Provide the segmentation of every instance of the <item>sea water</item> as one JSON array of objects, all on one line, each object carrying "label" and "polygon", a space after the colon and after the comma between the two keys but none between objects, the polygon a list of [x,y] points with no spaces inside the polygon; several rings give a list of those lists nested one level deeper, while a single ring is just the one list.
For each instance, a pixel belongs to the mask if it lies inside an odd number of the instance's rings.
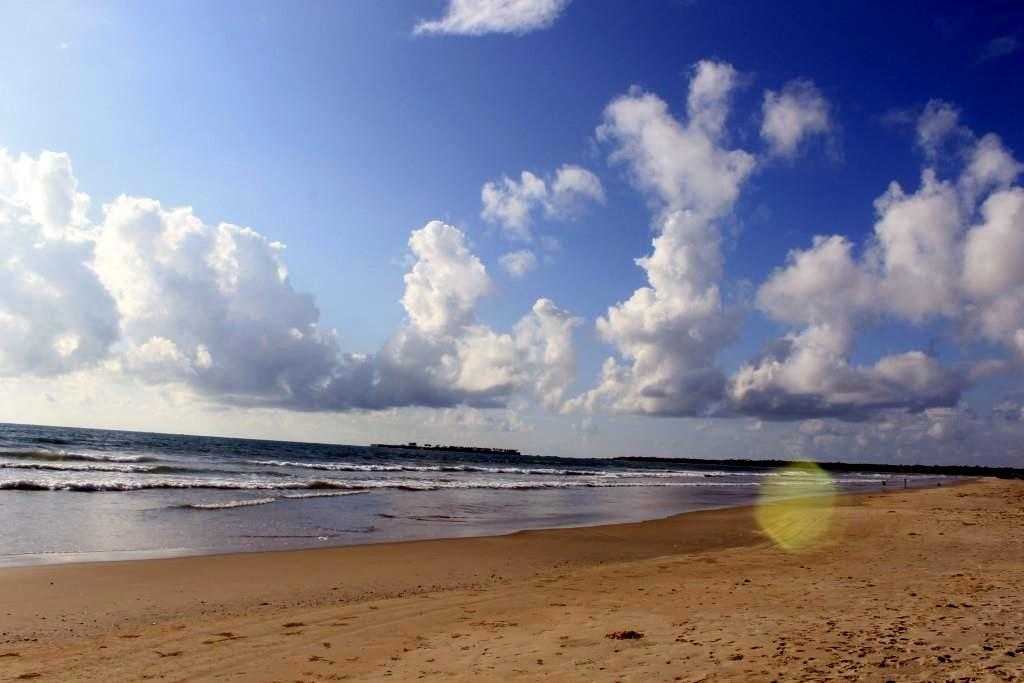
[{"label": "sea water", "polygon": [[[694,465],[585,458],[561,458],[492,453],[401,451],[363,446],[335,445],[0,424],[0,565],[102,560],[328,546],[387,541],[496,534],[535,528],[574,526],[651,519],[687,511],[748,504],[756,499],[761,482],[778,474],[769,469],[735,468],[721,462]],[[843,473],[834,479],[840,490],[879,490],[890,476],[870,473]],[[932,477],[909,477],[918,486],[935,481]]]}]

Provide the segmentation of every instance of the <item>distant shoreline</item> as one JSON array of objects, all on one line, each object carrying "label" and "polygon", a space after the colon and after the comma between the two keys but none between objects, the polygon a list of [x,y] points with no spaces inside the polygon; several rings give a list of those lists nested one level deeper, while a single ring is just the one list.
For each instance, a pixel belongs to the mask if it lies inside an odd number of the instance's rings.
[{"label": "distant shoreline", "polygon": [[415,442],[410,442],[405,444],[393,444],[373,443],[368,446],[375,449],[395,450],[405,452],[409,451],[442,452],[501,455],[518,456],[523,455],[518,449],[456,445],[426,444],[419,444]]},{"label": "distant shoreline", "polygon": [[[1024,479],[1024,468],[954,465],[940,465],[868,463],[850,463],[838,461],[823,461],[809,460],[828,472],[852,472],[886,474],[919,474],[941,476],[957,476],[978,478],[989,477],[1005,479]],[[698,465],[713,463],[721,467],[772,469],[784,467],[790,464],[795,460],[784,460],[726,459],[714,461],[702,459],[669,457],[625,456],[615,460],[623,462],[632,462]]]}]

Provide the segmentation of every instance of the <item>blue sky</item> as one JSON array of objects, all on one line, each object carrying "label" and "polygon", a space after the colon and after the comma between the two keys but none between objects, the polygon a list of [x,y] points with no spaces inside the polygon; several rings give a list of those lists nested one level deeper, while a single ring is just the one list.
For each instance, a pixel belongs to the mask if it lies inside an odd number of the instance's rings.
[{"label": "blue sky", "polygon": [[[667,0],[638,4],[576,0],[563,6],[549,27],[517,34],[415,35],[417,22],[445,15],[447,2],[239,3],[6,3],[0,34],[0,145],[14,155],[54,150],[70,156],[79,188],[91,195],[91,222],[103,222],[102,205],[123,194],[160,199],[164,207],[189,206],[209,226],[224,221],[250,227],[288,247],[282,256],[295,289],[314,295],[322,326],[337,329],[342,351],[375,354],[409,318],[402,304],[411,233],[435,218],[458,228],[491,277],[492,289],[475,307],[478,321],[506,332],[543,296],[583,320],[574,333],[578,365],[566,397],[592,388],[603,360],[617,350],[597,336],[594,321],[647,282],[633,259],[648,254],[661,225],[651,194],[639,188],[628,163],[609,161],[616,143],[597,139],[605,107],[636,85],[666,101],[675,119],[685,122],[687,87],[701,59],[731,65],[736,74],[723,146],[757,155],[758,163],[728,214],[717,218],[724,260],[722,298],[745,308],[741,329],[718,354],[716,364],[728,376],[795,324],[774,318],[749,301],[794,248],[808,249],[814,235],[844,234],[860,255],[878,220],[873,203],[894,180],[913,193],[926,164],[952,179],[962,166],[958,156],[930,159],[915,139],[915,126],[928,101],[942,101],[959,110],[959,125],[977,138],[994,131],[1010,152],[1024,149],[1019,111],[1024,13],[1011,2],[871,6],[854,3],[756,3]],[[562,246],[525,277],[513,278],[498,267],[500,255],[519,247],[481,215],[481,186],[527,170],[549,180],[565,164],[583,167],[599,177],[605,197],[566,221],[539,213],[533,231],[558,238]],[[871,364],[888,355],[927,348],[950,362],[1007,356],[997,338],[964,343],[964,327],[942,320],[909,321],[883,315],[858,325],[857,340],[847,350],[851,363]],[[809,137],[793,157],[771,155],[761,130],[765,90],[778,92],[795,79],[812,82],[829,107],[828,132]],[[639,441],[621,441],[646,453],[643,433],[651,428],[664,443],[689,439],[703,414],[687,417],[616,417],[608,413],[561,415],[515,404],[540,425],[521,439],[544,448],[601,424],[656,424],[623,429]],[[970,400],[986,410],[1018,389],[1006,380],[966,386],[957,404]],[[64,406],[47,421],[78,420],[118,427],[116,418]],[[129,426],[174,427],[175,419],[132,419]],[[781,443],[799,424],[771,422]],[[308,424],[281,436],[314,438]],[[322,420],[350,420],[345,410],[321,416]],[[144,393],[167,393],[168,386],[155,382]],[[853,439],[848,421],[834,428]],[[22,380],[42,375],[7,373]]]}]

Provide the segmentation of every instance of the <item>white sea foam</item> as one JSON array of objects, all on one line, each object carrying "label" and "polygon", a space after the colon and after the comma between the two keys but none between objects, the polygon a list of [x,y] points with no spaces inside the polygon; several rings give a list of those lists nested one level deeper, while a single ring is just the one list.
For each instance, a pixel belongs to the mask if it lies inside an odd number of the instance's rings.
[{"label": "white sea foam", "polygon": [[280,467],[286,467],[327,471],[376,472],[423,471],[440,471],[440,467],[390,465],[361,464],[345,463],[326,463],[268,460],[247,460],[246,464]]},{"label": "white sea foam", "polygon": [[40,479],[0,480],[0,490],[100,492],[135,491],[157,489],[200,489],[272,491],[276,490],[353,491],[384,489],[415,491],[429,491],[445,489],[483,489],[508,490],[639,487],[670,487],[757,486],[758,482],[658,481],[623,481],[600,479],[546,481],[498,480],[424,480],[414,479],[380,480],[321,480],[280,482],[198,479],[165,479],[148,478],[136,480],[76,480]]},{"label": "white sea foam", "polygon": [[304,493],[285,494],[280,497],[284,499],[307,499],[331,497],[346,496],[370,493],[370,490],[351,490],[349,491],[327,491]]},{"label": "white sea foam", "polygon": [[[272,460],[248,460],[246,464],[319,470],[323,471],[358,472],[438,472],[535,475],[574,476],[600,476],[601,472],[594,470],[533,467],[462,465],[420,465],[404,464],[388,465],[339,462],[307,462]],[[642,477],[642,472],[636,475]]]},{"label": "white sea foam", "polygon": [[201,503],[186,503],[174,506],[178,508],[200,510],[217,510],[264,505],[284,500],[293,500],[345,496],[369,493],[369,490],[345,490],[343,491],[325,491],[304,493],[284,494],[279,496]]},{"label": "white sea foam", "polygon": [[23,461],[7,462],[0,461],[0,469],[12,469],[50,471],[73,473],[78,472],[106,472],[132,474],[163,474],[203,472],[208,470],[167,465],[146,465],[115,461],[67,462],[27,462]]},{"label": "white sea foam", "polygon": [[20,449],[0,448],[0,457],[11,459],[22,459],[48,461],[108,462],[113,463],[134,463],[155,462],[158,460],[152,456],[116,454],[80,453],[58,450],[32,449],[33,450]]},{"label": "white sea foam", "polygon": [[189,503],[176,506],[182,508],[200,510],[209,510],[228,509],[263,505],[275,502],[277,498],[256,498],[254,499],[234,500],[221,502],[201,503]]}]

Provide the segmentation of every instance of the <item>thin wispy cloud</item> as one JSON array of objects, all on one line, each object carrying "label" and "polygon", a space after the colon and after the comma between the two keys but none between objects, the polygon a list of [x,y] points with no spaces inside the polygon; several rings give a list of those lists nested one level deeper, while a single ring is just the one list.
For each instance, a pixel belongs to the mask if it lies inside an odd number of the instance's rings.
[{"label": "thin wispy cloud", "polygon": [[420,21],[414,28],[414,33],[419,34],[457,35],[476,36],[493,33],[521,35],[535,31],[550,28],[572,0],[449,0],[444,16],[437,19]]},{"label": "thin wispy cloud", "polygon": [[509,275],[515,278],[521,278],[537,268],[538,262],[536,255],[530,250],[523,249],[502,255],[499,260],[502,267]]},{"label": "thin wispy cloud", "polygon": [[1021,45],[1020,39],[1015,35],[1006,35],[992,39],[983,46],[977,59],[978,63],[987,62],[1008,56],[1015,53],[1020,49]]}]

